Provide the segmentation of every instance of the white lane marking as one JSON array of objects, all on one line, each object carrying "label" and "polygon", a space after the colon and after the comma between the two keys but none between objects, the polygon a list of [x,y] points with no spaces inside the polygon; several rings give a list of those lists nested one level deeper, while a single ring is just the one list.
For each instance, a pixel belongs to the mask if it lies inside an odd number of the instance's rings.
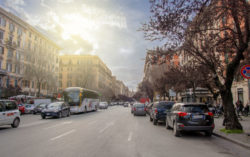
[{"label": "white lane marking", "polygon": [[30,123],[22,125],[20,126],[23,127],[28,127],[41,124],[48,123],[48,121],[38,121],[36,122]]},{"label": "white lane marking", "polygon": [[107,129],[113,125],[114,125],[114,122],[111,122],[107,124],[106,125],[104,128],[99,131],[99,133],[101,133],[105,131]]},{"label": "white lane marking", "polygon": [[52,138],[49,140],[53,141],[60,138],[70,134],[76,131],[77,130],[72,129],[74,130],[71,130],[58,136]]},{"label": "white lane marking", "polygon": [[57,127],[62,125],[71,124],[73,122],[71,121],[67,121],[65,122],[61,122],[63,123],[56,124],[52,126],[44,128],[45,130]]},{"label": "white lane marking", "polygon": [[131,141],[132,140],[133,132],[130,132],[128,137],[128,141]]}]

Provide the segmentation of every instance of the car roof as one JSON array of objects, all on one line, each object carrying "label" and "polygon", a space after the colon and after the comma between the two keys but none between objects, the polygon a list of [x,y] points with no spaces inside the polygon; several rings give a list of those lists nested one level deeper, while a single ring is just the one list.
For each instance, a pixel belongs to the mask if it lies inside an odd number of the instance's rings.
[{"label": "car roof", "polygon": [[189,105],[198,105],[196,106],[201,105],[206,105],[204,103],[190,102],[186,102],[182,103],[176,103],[184,106]]}]

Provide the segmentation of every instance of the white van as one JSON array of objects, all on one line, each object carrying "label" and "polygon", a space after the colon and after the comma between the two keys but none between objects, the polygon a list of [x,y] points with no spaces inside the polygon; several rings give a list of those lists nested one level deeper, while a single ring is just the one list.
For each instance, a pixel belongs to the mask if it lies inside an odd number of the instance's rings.
[{"label": "white van", "polygon": [[15,101],[9,100],[0,100],[0,126],[5,125],[10,125],[14,128],[17,128],[19,126],[20,120],[20,113],[18,109],[18,107]]}]

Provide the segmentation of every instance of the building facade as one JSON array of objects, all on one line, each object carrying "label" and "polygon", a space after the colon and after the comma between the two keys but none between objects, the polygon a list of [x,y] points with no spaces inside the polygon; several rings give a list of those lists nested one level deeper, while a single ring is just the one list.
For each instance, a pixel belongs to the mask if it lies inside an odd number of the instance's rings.
[{"label": "building facade", "polygon": [[58,56],[59,58],[59,47],[52,41],[33,27],[27,23],[16,16],[0,8],[0,75],[1,97],[9,96],[4,94],[4,90],[11,88],[20,88],[22,92],[30,95],[35,95],[39,90],[38,88],[40,87],[40,91],[42,95],[51,95],[57,91],[57,84],[59,65]]},{"label": "building facade", "polygon": [[116,96],[123,94],[128,94],[127,90],[129,89],[124,85],[122,81],[118,81],[115,76],[112,76],[112,72],[111,71],[107,66],[98,56],[92,55],[71,55],[65,54],[60,56],[60,64],[59,83],[59,87],[60,91],[62,91],[66,88],[68,87],[72,87],[76,86],[90,89],[98,91],[104,94],[104,95],[108,95],[112,98],[112,94]]}]

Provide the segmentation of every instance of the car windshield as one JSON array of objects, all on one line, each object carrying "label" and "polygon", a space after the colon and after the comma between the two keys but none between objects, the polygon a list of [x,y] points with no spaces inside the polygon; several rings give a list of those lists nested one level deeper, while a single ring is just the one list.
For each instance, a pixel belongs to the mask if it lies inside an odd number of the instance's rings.
[{"label": "car windshield", "polygon": [[157,109],[158,108],[171,109],[174,103],[175,102],[161,102],[157,105]]},{"label": "car windshield", "polygon": [[61,107],[61,103],[52,103],[47,106],[48,109],[52,109]]},{"label": "car windshield", "polygon": [[183,109],[185,112],[192,113],[204,113],[209,111],[207,106],[205,105],[185,105],[184,107],[183,105]]},{"label": "car windshield", "polygon": [[48,104],[39,104],[38,108],[39,107],[44,107]]},{"label": "car windshield", "polygon": [[145,105],[140,103],[136,104],[134,104],[134,108],[135,107],[141,108],[146,106]]}]

